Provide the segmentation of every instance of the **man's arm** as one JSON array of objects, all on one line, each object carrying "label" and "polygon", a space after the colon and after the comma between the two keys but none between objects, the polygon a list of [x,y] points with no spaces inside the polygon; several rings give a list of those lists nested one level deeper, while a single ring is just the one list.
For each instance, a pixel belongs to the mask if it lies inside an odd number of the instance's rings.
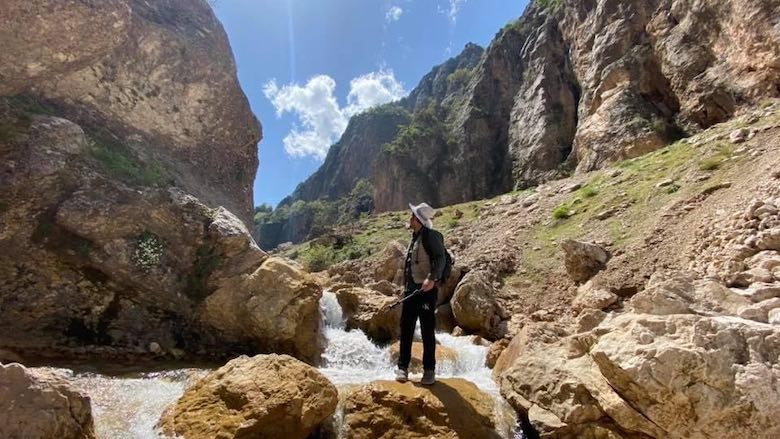
[{"label": "man's arm", "polygon": [[444,281],[441,277],[446,263],[445,249],[442,234],[434,230],[428,230],[423,237],[423,243],[430,258],[431,266],[431,271],[428,275],[428,279],[435,282]]}]

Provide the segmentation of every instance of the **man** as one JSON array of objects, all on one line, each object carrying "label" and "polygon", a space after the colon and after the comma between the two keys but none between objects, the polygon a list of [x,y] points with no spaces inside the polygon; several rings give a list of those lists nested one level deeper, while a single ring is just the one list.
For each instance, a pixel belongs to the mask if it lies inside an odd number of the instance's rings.
[{"label": "man", "polygon": [[423,376],[421,383],[425,385],[435,384],[435,333],[436,319],[435,314],[437,299],[437,283],[444,280],[441,278],[446,262],[445,250],[442,234],[434,230],[432,219],[436,211],[424,202],[415,206],[410,203],[411,212],[409,227],[413,233],[406,255],[404,273],[405,297],[420,289],[421,293],[403,303],[401,318],[400,353],[396,373],[396,380],[405,383],[408,379],[408,367],[410,362],[412,342],[417,320],[419,317],[423,344]]}]

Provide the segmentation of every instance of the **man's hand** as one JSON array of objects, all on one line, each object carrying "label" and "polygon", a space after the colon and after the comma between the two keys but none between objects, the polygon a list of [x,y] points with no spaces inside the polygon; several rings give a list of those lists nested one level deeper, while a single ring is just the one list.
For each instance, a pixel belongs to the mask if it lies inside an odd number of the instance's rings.
[{"label": "man's hand", "polygon": [[435,285],[435,282],[429,279],[425,279],[423,283],[422,284],[422,290],[423,292],[427,292],[433,289]]}]

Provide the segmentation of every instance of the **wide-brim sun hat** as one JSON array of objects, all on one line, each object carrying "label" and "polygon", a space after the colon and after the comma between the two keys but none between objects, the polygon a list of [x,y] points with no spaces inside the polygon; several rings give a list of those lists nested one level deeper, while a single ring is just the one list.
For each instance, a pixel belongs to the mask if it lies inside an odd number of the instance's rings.
[{"label": "wide-brim sun hat", "polygon": [[411,202],[409,206],[415,216],[426,228],[431,229],[433,228],[433,222],[432,220],[436,212],[432,207],[427,204],[424,202],[414,206]]}]

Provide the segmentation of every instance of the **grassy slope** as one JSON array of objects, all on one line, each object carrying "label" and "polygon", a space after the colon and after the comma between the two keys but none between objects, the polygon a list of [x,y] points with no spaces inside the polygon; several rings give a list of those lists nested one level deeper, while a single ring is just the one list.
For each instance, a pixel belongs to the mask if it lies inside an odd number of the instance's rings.
[{"label": "grassy slope", "polygon": [[[503,279],[503,290],[527,289],[531,285],[548,284],[551,273],[561,274],[562,258],[559,243],[568,238],[585,238],[608,242],[613,252],[619,251],[644,239],[664,211],[695,196],[708,188],[729,180],[742,178],[743,167],[750,158],[749,151],[740,151],[740,145],[731,145],[727,137],[734,129],[747,126],[758,129],[780,125],[780,114],[776,113],[749,125],[744,116],[713,127],[695,136],[677,142],[647,155],[615,164],[610,168],[572,177],[549,185],[565,186],[570,181],[583,182],[580,189],[566,195],[545,189],[548,194],[540,197],[539,208],[524,217],[529,226],[513,230],[523,247],[516,272]],[[333,251],[331,263],[346,260],[349,255],[373,259],[390,240],[408,238],[408,232],[404,227],[408,218],[408,211],[382,213],[362,219],[349,229],[343,229],[339,232],[352,237],[345,246]],[[484,212],[501,203],[503,195],[492,199],[474,201],[440,209],[436,219],[437,228],[447,235],[466,232]],[[285,250],[284,255],[305,261],[313,243],[304,243]],[[597,214],[613,209],[617,212],[607,219],[598,219]],[[511,229],[513,220],[507,219],[498,226]],[[509,193],[520,201],[527,193]],[[536,305],[524,306],[524,311],[533,311]],[[659,187],[660,182],[671,179],[671,184]],[[454,218],[457,211],[463,213],[460,219]],[[530,193],[542,188],[534,188],[524,192]]]}]

